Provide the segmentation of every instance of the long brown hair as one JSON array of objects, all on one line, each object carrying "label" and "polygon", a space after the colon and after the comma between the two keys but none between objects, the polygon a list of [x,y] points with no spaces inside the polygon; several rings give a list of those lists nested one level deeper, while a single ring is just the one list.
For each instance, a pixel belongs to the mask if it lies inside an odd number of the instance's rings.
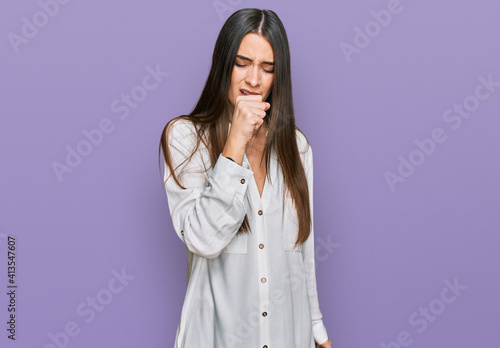
[{"label": "long brown hair", "polygon": [[[184,189],[174,172],[168,145],[168,135],[170,126],[177,120],[184,119],[190,120],[195,126],[198,141],[192,154],[185,160],[190,160],[198,148],[201,140],[205,145],[209,153],[212,169],[215,164],[226,143],[229,129],[229,114],[230,106],[228,96],[236,56],[243,37],[249,33],[256,33],[268,40],[272,47],[275,61],[273,87],[267,99],[271,106],[266,112],[264,120],[269,129],[262,159],[266,158],[266,168],[270,168],[270,159],[272,148],[276,151],[284,177],[283,198],[287,189],[297,212],[299,229],[296,246],[300,245],[309,238],[311,227],[311,217],[308,186],[304,169],[300,157],[296,139],[296,129],[293,105],[289,47],[285,28],[274,11],[246,8],[235,12],[227,19],[220,32],[215,45],[210,72],[200,97],[193,111],[188,115],[182,115],[174,118],[167,123],[161,135],[159,152],[163,148],[164,158],[176,183]],[[249,229],[248,218],[246,214],[238,233],[247,233]],[[267,170],[267,176],[271,181],[269,170]]]}]

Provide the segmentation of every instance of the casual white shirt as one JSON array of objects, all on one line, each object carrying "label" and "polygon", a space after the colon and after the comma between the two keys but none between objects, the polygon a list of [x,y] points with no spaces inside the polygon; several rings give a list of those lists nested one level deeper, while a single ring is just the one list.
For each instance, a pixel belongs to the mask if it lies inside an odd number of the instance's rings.
[{"label": "casual white shirt", "polygon": [[[176,170],[185,189],[180,188],[170,175],[165,185],[170,213],[175,231],[186,246],[187,256],[187,289],[176,334],[175,348],[315,348],[315,342],[324,343],[328,338],[319,306],[315,269],[314,250],[314,228],[305,243],[297,248],[293,247],[298,231],[296,210],[292,206],[289,194],[285,199],[284,215],[282,193],[283,177],[276,153],[272,153],[270,168],[271,181],[266,177],[261,198],[246,155],[241,166],[220,154],[214,167],[210,170],[210,161],[207,149],[202,142],[191,160],[183,163]],[[187,158],[196,145],[196,132],[192,123],[186,120],[178,120],[172,127],[169,136],[169,145],[174,169]],[[313,156],[311,147],[302,133],[296,129],[296,138],[302,162],[306,173],[310,196],[311,216],[313,205]],[[236,235],[246,213],[251,230],[248,234]],[[164,182],[171,171],[160,153],[164,171]]]}]

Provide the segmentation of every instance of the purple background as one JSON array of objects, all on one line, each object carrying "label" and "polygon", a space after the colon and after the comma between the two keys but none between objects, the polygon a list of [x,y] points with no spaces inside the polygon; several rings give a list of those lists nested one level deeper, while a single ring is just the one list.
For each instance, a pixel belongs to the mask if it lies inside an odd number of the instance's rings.
[{"label": "purple background", "polygon": [[[186,288],[186,249],[173,230],[158,165],[158,141],[166,121],[192,110],[207,77],[216,37],[226,18],[238,8],[253,7],[273,9],[283,21],[291,44],[293,88],[297,123],[313,145],[315,168],[315,218],[318,288],[325,325],[335,348],[400,346],[465,348],[498,345],[500,297],[500,226],[499,139],[500,89],[480,87],[482,101],[474,97],[481,76],[500,82],[500,47],[498,43],[500,5],[499,1],[400,1],[366,1],[306,2],[233,0],[172,2],[74,1],[54,7],[54,0],[42,0],[45,10],[34,0],[0,4],[1,133],[0,306],[0,347],[52,348],[50,334],[58,336],[63,347],[172,347]],[[17,237],[17,283],[16,342],[7,339],[7,234]],[[65,164],[68,147],[90,152],[59,180],[52,166],[53,162]],[[391,189],[384,176],[387,171],[397,175],[401,159],[419,164]],[[113,130],[86,149],[84,130],[91,131],[107,120]],[[456,127],[456,112],[447,122],[443,116],[448,109],[465,102],[473,112]],[[136,277],[114,294],[107,290],[115,270]],[[142,82],[150,67],[165,72],[156,86],[143,95]],[[432,137],[438,127],[444,133],[425,155],[413,141]],[[132,93],[141,100],[125,116],[121,95]],[[383,27],[376,23],[372,11],[394,11]],[[463,286],[457,296],[443,288],[454,279]],[[77,325],[67,343],[60,334],[71,321]],[[364,46],[347,58],[340,45],[356,45]],[[94,297],[106,304],[92,311],[86,299]],[[29,37],[20,45],[11,44],[13,35],[24,35]],[[30,32],[24,19],[39,25],[37,33]],[[431,307],[428,319],[417,311]],[[362,43],[360,31],[371,34]],[[217,4],[226,6],[224,12],[216,11]]]}]

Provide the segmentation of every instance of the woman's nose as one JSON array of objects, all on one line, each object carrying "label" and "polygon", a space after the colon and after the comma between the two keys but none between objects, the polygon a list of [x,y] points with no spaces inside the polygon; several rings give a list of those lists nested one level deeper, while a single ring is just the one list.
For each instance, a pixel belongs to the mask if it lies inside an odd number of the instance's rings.
[{"label": "woman's nose", "polygon": [[260,75],[259,68],[254,66],[251,66],[247,73],[246,80],[247,83],[252,86],[257,86],[260,82]]}]

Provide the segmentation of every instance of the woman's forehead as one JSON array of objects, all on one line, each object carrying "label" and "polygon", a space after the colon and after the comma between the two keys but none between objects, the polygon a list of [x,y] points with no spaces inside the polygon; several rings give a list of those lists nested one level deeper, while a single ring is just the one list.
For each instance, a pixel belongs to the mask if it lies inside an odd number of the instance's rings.
[{"label": "woman's forehead", "polygon": [[238,56],[244,57],[250,61],[256,61],[257,63],[268,62],[273,62],[274,56],[273,50],[271,45],[268,40],[261,36],[257,34],[253,33],[248,33],[242,40],[239,47],[238,52]]}]

